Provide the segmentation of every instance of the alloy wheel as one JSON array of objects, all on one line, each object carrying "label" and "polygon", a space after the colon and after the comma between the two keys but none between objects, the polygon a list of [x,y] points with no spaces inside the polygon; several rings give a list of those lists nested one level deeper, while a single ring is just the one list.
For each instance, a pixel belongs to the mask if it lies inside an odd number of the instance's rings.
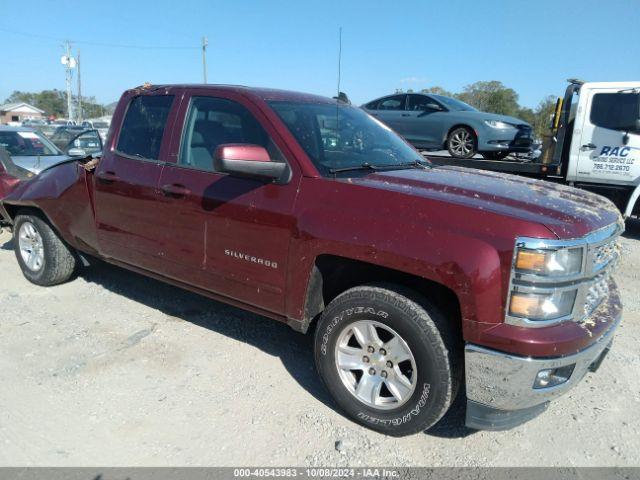
[{"label": "alloy wheel", "polygon": [[44,263],[44,246],[42,237],[33,224],[29,222],[24,222],[21,226],[19,231],[18,240],[19,248],[22,259],[24,263],[31,271],[36,272],[42,268]]},{"label": "alloy wheel", "polygon": [[349,325],[339,334],[335,349],[335,360],[340,378],[346,389],[360,401],[370,407],[385,410],[398,408],[409,400],[415,390],[417,382],[417,370],[414,356],[405,340],[394,330],[384,324],[370,320],[362,320]]}]

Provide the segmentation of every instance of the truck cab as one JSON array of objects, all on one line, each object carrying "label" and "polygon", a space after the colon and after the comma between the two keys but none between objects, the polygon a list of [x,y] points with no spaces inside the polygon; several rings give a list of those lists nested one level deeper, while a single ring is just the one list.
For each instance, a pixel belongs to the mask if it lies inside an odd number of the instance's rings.
[{"label": "truck cab", "polygon": [[553,153],[554,159],[565,165],[564,170],[566,181],[579,187],[588,188],[611,198],[626,216],[638,211],[637,199],[640,182],[640,82],[581,82],[573,79],[559,105],[560,109],[555,130],[556,135],[564,136]]}]

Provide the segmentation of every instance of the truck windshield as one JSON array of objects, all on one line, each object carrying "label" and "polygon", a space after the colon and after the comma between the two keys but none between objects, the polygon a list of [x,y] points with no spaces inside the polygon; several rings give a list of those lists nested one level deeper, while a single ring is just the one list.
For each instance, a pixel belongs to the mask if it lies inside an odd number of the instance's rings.
[{"label": "truck windshield", "polygon": [[363,166],[365,171],[370,171],[378,167],[391,168],[395,166],[401,168],[424,161],[420,154],[406,143],[390,129],[360,109],[347,105],[327,103],[312,103],[277,101],[269,102],[323,176],[339,171],[349,171]]}]

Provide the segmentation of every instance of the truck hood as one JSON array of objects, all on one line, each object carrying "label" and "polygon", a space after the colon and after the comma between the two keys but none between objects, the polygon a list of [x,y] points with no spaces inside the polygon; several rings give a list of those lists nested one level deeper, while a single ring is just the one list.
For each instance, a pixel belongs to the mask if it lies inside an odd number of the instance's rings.
[{"label": "truck hood", "polygon": [[411,169],[372,173],[363,177],[348,179],[352,183],[373,188],[394,191],[444,202],[454,203],[475,209],[479,209],[544,225],[560,239],[577,238],[621,220],[620,214],[614,204],[603,197],[589,192],[566,186],[544,181],[510,175],[457,167],[446,166],[429,168],[422,170]]}]

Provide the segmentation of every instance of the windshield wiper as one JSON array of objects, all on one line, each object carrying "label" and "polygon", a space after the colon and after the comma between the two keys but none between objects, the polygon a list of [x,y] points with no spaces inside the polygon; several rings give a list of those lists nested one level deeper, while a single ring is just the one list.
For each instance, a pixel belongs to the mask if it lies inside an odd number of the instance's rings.
[{"label": "windshield wiper", "polygon": [[333,174],[342,172],[362,170],[368,170],[375,171],[379,169],[379,167],[375,165],[370,164],[367,162],[365,162],[360,165],[350,166],[351,167],[331,168],[330,167],[329,172]]},{"label": "windshield wiper", "polygon": [[390,170],[410,168],[426,169],[431,167],[430,165],[420,160],[417,159],[412,162],[408,162],[395,164],[385,164],[381,165],[371,164],[367,162],[354,166],[338,168],[329,169],[329,172],[333,174],[342,172],[362,170],[378,171],[383,170]]}]

